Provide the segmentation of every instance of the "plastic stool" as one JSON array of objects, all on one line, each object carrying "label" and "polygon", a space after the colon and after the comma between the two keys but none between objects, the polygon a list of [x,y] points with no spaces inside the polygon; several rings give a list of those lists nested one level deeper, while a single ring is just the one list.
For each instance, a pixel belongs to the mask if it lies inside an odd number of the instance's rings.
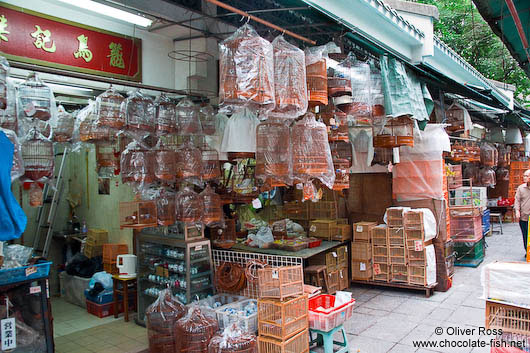
[{"label": "plastic stool", "polygon": [[502,223],[502,217],[501,213],[490,213],[490,214],[491,227],[492,233],[497,232],[499,232],[494,230],[493,222],[492,218],[496,218],[498,221],[500,227],[500,234],[503,234]]},{"label": "plastic stool", "polygon": [[304,269],[304,275],[305,279],[304,282],[312,285],[318,287],[322,287],[323,291],[328,292],[329,290],[327,271],[325,265],[312,265],[314,266],[309,266]]},{"label": "plastic stool", "polygon": [[[310,337],[310,346],[315,343],[319,346],[323,345],[324,349],[324,353],[345,353],[349,352],[347,336],[342,324],[327,332],[315,329],[309,329]],[[333,336],[335,332],[340,331],[342,332],[343,342],[334,341]],[[338,351],[334,352],[333,350],[334,344],[342,347]],[[312,333],[316,333],[317,336],[314,340],[312,337]],[[317,353],[314,351],[310,351],[310,353]]]}]

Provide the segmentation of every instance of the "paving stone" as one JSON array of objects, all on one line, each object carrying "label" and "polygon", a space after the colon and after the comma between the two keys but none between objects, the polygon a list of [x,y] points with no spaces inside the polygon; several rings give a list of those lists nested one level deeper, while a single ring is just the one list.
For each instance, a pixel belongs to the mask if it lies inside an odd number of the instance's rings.
[{"label": "paving stone", "polygon": [[361,353],[387,353],[396,343],[378,339],[354,335],[348,335],[348,337],[350,352]]},{"label": "paving stone", "polygon": [[414,329],[418,324],[410,321],[400,321],[396,325],[396,321],[383,319],[378,321],[373,325],[365,330],[359,335],[366,337],[370,337],[398,343]]}]

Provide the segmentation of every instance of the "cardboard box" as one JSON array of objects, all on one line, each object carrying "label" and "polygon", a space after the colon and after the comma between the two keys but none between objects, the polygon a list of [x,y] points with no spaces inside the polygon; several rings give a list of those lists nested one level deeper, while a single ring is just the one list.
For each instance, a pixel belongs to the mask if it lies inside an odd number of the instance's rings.
[{"label": "cardboard box", "polygon": [[351,244],[351,257],[353,261],[357,260],[362,261],[370,261],[372,258],[372,248],[370,243],[366,242],[353,241]]},{"label": "cardboard box", "polygon": [[353,224],[353,241],[361,241],[370,242],[371,238],[371,229],[378,224],[374,222],[368,222],[364,221],[362,222],[358,222]]},{"label": "cardboard box", "polygon": [[352,280],[363,280],[367,281],[372,279],[372,265],[370,261],[352,261]]}]

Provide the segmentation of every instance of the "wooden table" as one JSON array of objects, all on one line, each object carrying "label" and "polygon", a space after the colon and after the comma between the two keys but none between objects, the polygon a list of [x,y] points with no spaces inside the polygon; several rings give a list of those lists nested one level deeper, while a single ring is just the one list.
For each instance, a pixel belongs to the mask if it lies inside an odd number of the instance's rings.
[{"label": "wooden table", "polygon": [[321,245],[318,247],[302,249],[302,250],[295,252],[276,249],[265,249],[252,247],[242,244],[235,244],[230,250],[246,252],[250,252],[267,254],[274,255],[285,256],[300,257],[305,260],[320,253],[324,252],[328,250],[348,243],[349,241],[344,242],[336,241],[322,241]]}]

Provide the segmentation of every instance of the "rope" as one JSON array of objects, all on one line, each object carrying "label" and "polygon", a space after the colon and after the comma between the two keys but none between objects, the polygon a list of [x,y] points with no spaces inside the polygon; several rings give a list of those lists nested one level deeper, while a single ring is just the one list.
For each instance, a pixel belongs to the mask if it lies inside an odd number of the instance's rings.
[{"label": "rope", "polygon": [[247,262],[245,273],[248,282],[254,284],[258,282],[258,278],[257,274],[259,269],[263,269],[269,265],[265,262],[258,260],[254,259]]},{"label": "rope", "polygon": [[215,282],[216,287],[219,292],[238,292],[246,287],[247,283],[244,269],[240,265],[236,263],[228,262],[223,262],[219,267],[216,273]]}]

